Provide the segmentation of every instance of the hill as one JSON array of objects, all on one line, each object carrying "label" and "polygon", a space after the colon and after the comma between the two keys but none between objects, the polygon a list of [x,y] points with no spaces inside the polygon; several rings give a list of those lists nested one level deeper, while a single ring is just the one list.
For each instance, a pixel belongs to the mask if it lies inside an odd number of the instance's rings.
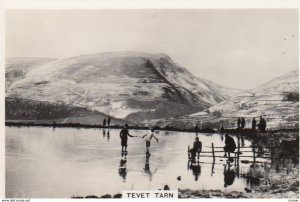
[{"label": "hill", "polygon": [[237,117],[244,117],[246,120],[246,127],[250,128],[251,124],[252,118],[256,118],[257,122],[259,121],[258,117],[262,116],[266,119],[268,128],[293,128],[298,127],[299,115],[299,70],[297,69],[274,79],[256,88],[225,100],[214,106],[213,106],[206,110],[186,116],[183,116],[177,119],[157,120],[157,124],[164,126],[168,125],[171,126],[186,127],[193,128],[197,123],[203,127],[203,128],[208,127],[220,128],[222,124],[226,128],[233,128],[237,127]]},{"label": "hill", "polygon": [[[214,105],[241,91],[234,89],[226,88],[210,81],[193,76],[189,71],[173,62],[171,58],[164,54],[154,54],[135,52],[110,52],[108,53],[100,53],[60,59],[51,59],[35,62],[31,65],[27,64],[24,68],[20,68],[24,62],[21,60],[14,62],[20,65],[10,65],[14,59],[11,59],[6,68],[6,98],[18,98],[84,108],[91,111],[96,111],[129,121],[137,122],[159,118],[180,116],[198,112]],[[22,76],[10,77],[16,71],[22,69]],[[34,59],[26,59],[32,61]]]}]

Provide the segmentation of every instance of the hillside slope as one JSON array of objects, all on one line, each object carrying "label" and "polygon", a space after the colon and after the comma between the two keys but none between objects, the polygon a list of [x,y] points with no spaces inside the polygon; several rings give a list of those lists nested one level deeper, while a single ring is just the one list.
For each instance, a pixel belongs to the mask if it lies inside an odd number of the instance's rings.
[{"label": "hillside slope", "polygon": [[262,116],[266,119],[268,128],[290,128],[298,127],[299,115],[299,70],[297,69],[274,79],[252,90],[240,94],[223,101],[216,105],[211,107],[207,110],[174,119],[168,119],[153,121],[152,124],[157,124],[161,126],[166,126],[192,128],[197,124],[203,128],[209,127],[220,128],[222,124],[226,128],[236,128],[237,126],[236,122],[238,117],[244,117],[246,120],[246,127],[250,129],[252,118],[256,118],[257,122],[259,121],[259,117]]},{"label": "hillside slope", "polygon": [[[60,123],[77,123],[93,125],[96,124],[103,124],[103,119],[107,119],[108,117],[107,115],[96,111],[91,111],[84,108],[77,107],[73,106],[68,106],[61,104],[55,104],[43,101],[44,102],[24,99],[14,98],[5,98],[5,104],[6,108],[5,115],[6,121],[11,122],[20,122],[24,123],[28,122],[41,123],[48,123],[52,124],[53,122]],[[111,116],[111,125],[121,125],[126,124],[124,120],[117,119]]]},{"label": "hillside slope", "polygon": [[246,92],[222,102],[217,105],[210,108],[209,111],[213,112],[216,111],[220,111],[224,116],[235,117],[258,117],[262,115],[268,120],[270,127],[276,127],[279,125],[283,125],[287,126],[297,124],[299,117],[299,69],[290,72],[274,79],[252,90],[253,91]]},{"label": "hillside slope", "polygon": [[[234,89],[226,88],[212,82],[194,76],[184,68],[179,66],[171,60],[171,58],[164,54],[153,54],[134,52],[113,52],[111,53],[102,53],[86,55],[50,61],[31,69],[19,79],[12,80],[7,78],[10,83],[7,87],[6,92],[6,97],[28,99],[40,101],[44,101],[79,107],[83,107],[92,111],[94,110],[120,118],[126,119],[130,121],[140,121],[165,117],[172,117],[181,115],[194,113],[205,109],[212,106],[240,91]],[[6,68],[6,74],[9,75],[13,68]]]}]

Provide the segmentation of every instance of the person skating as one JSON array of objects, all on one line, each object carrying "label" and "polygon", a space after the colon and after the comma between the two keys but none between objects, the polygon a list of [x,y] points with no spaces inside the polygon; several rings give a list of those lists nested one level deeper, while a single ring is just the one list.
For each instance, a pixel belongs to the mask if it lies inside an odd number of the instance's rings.
[{"label": "person skating", "polygon": [[146,143],[146,155],[150,156],[149,148],[150,148],[151,143],[151,139],[154,138],[155,138],[158,143],[158,139],[154,134],[154,129],[152,128],[150,133],[143,136],[142,135],[142,139],[143,137]]},{"label": "person skating", "polygon": [[127,146],[128,136],[131,137],[135,137],[137,136],[133,136],[129,134],[128,128],[128,124],[125,124],[124,128],[120,131],[121,144],[122,148],[122,152],[127,152]]}]

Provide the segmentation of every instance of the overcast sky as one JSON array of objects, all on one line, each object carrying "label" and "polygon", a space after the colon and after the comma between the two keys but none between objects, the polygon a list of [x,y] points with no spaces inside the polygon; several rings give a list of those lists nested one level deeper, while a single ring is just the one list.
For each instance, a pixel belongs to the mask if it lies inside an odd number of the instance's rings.
[{"label": "overcast sky", "polygon": [[128,50],[155,53],[166,53],[177,63],[183,66],[195,75],[211,80],[225,86],[246,89],[251,89],[275,77],[299,67],[298,54],[298,10],[228,10],[219,10],[26,10],[11,10],[6,12],[6,57],[43,57],[60,58],[99,52],[124,51]]}]

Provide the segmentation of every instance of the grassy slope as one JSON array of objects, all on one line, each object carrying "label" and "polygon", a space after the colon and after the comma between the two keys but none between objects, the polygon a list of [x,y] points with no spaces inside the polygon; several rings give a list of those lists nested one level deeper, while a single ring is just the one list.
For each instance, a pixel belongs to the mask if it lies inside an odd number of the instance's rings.
[{"label": "grassy slope", "polygon": [[[55,104],[48,102],[44,102],[24,99],[12,98],[6,98],[5,101],[6,108],[5,113],[5,117],[6,121],[22,121],[24,122],[29,121],[33,121],[37,123],[51,123],[54,121],[58,123],[70,123],[95,124],[102,124],[103,119],[107,119],[107,115],[96,111],[91,111],[84,108],[62,105],[64,104]],[[122,120],[111,117],[111,123],[116,124],[121,124],[126,123]]]}]

